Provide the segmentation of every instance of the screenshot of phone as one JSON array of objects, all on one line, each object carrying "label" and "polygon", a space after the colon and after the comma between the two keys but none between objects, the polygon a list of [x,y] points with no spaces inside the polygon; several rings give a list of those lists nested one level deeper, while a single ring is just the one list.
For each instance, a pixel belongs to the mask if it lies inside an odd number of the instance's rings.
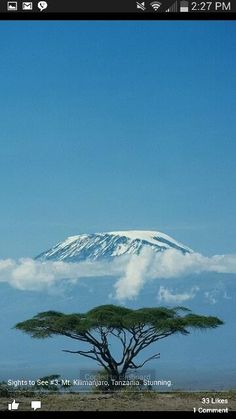
[{"label": "screenshot of phone", "polygon": [[236,411],[236,222],[236,124],[236,87],[235,80],[236,50],[235,1],[223,1],[105,1],[8,1],[2,0],[0,6],[0,232],[0,414],[33,414],[38,411],[52,414],[142,412],[189,415],[230,414]]}]

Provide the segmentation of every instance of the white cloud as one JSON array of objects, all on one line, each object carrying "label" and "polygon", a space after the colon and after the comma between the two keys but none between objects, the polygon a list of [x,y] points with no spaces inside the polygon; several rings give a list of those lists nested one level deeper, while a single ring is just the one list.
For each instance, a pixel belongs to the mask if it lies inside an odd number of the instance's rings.
[{"label": "white cloud", "polygon": [[204,296],[207,301],[211,304],[216,304],[218,300],[217,300],[216,296],[217,298],[217,294],[215,290],[211,290],[213,291],[208,291],[204,292]]},{"label": "white cloud", "polygon": [[12,286],[18,289],[25,290],[34,290],[34,291],[47,289],[52,287],[64,280],[72,284],[77,282],[80,278],[99,277],[108,275],[117,277],[119,275],[123,272],[117,263],[101,262],[91,262],[67,263],[59,261],[55,262],[48,261],[46,262],[41,262],[29,258],[16,261],[9,259],[0,261],[0,282],[7,282]]},{"label": "white cloud", "polygon": [[206,257],[198,253],[190,253],[184,254],[179,251],[174,249],[170,249],[157,253],[150,249],[145,249],[145,253],[143,250],[139,256],[131,256],[125,274],[115,283],[116,297],[118,300],[133,299],[137,297],[143,287],[148,281],[156,279],[164,279],[182,277],[191,274],[198,274],[202,272],[232,273],[236,273],[236,255],[216,255],[212,257]]},{"label": "white cloud", "polygon": [[223,288],[222,286],[219,288],[217,288],[210,290],[204,292],[204,296],[206,301],[211,304],[215,304],[221,299],[231,300],[231,298]]},{"label": "white cloud", "polygon": [[199,290],[199,288],[197,287],[193,287],[189,292],[185,292],[177,294],[174,294],[172,289],[165,288],[164,286],[160,286],[158,294],[158,300],[161,302],[173,304],[180,304],[188,300],[190,300],[194,298]]},{"label": "white cloud", "polygon": [[125,269],[125,274],[116,282],[115,287],[116,294],[115,295],[118,300],[131,299],[137,296],[139,292],[143,287],[145,283],[149,276],[148,272],[150,268],[150,264],[152,263],[153,252],[147,248],[142,251],[141,255],[135,255],[131,256],[129,260]]},{"label": "white cloud", "polygon": [[[7,282],[13,287],[23,290],[44,290],[54,288],[66,282],[72,285],[77,283],[82,278],[88,278],[106,276],[112,277],[116,279],[114,290],[115,292],[114,297],[119,301],[136,298],[147,282],[157,279],[164,279],[182,277],[191,274],[197,274],[203,272],[232,273],[236,273],[236,255],[216,255],[212,257],[206,257],[198,253],[191,253],[183,254],[175,249],[171,249],[156,253],[151,248],[146,248],[138,255],[129,255],[118,258],[111,261],[99,262],[91,262],[69,263],[60,261],[56,262],[49,261],[45,262],[36,261],[32,259],[26,259],[14,260],[12,259],[0,260],[0,282]],[[159,291],[159,297],[166,301],[173,299],[180,301],[185,301],[190,298],[194,298],[192,296],[196,290],[191,290],[182,294],[174,293],[163,286]],[[210,298],[210,296],[205,295],[205,298]]]}]

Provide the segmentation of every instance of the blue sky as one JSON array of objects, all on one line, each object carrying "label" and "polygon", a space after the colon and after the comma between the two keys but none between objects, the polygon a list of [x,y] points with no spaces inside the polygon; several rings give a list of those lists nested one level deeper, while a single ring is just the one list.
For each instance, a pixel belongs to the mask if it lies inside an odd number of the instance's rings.
[{"label": "blue sky", "polygon": [[0,223],[0,257],[35,256],[66,236],[89,232],[129,229],[153,229],[163,231],[204,254],[235,253],[236,174],[235,75],[236,54],[234,22],[210,22],[1,22],[0,29],[0,110],[0,188],[1,192]]},{"label": "blue sky", "polygon": [[[235,253],[236,176],[235,74],[236,56],[234,22],[0,22],[0,187],[1,195],[0,218],[0,259],[27,256],[33,257],[69,235],[91,232],[127,229],[153,229],[163,231],[205,255]],[[209,388],[215,388],[219,376],[222,386],[235,387],[235,324],[235,281],[232,268],[232,275],[207,273],[197,276],[159,281],[146,290],[137,300],[130,302],[131,306],[156,305],[159,286],[169,287],[174,293],[189,292],[196,286],[200,287],[195,299],[187,301],[187,306],[199,313],[218,316],[227,322],[224,326],[205,335],[189,337],[184,345],[179,339],[163,343],[161,364],[156,367],[176,378],[176,386],[186,384],[186,377],[177,377],[192,371],[189,380],[200,379],[207,389],[205,374],[211,381]],[[84,281],[74,288],[56,289],[56,293],[15,289],[9,284],[1,283],[1,312],[0,327],[2,331],[1,370],[4,377],[22,375],[34,376],[74,370],[74,360],[60,350],[71,346],[58,341],[56,353],[54,340],[37,342],[12,329],[15,323],[48,309],[70,312],[87,310],[96,305],[115,302],[108,297],[114,282],[95,279],[88,283]],[[218,300],[213,304],[205,297],[207,293]],[[200,368],[197,375],[194,368]]]}]

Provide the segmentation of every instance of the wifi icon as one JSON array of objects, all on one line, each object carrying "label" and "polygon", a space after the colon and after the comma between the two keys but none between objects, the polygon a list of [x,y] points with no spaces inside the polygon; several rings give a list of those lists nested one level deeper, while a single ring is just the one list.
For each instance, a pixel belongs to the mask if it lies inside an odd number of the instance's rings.
[{"label": "wifi icon", "polygon": [[154,1],[150,3],[150,6],[155,10],[153,11],[157,11],[160,7],[162,4],[163,3],[156,1]]}]

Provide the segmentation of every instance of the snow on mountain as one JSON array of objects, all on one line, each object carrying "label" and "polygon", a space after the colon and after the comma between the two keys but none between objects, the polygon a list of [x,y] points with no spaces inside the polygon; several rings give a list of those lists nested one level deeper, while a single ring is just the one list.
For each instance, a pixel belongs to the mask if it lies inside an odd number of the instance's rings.
[{"label": "snow on mountain", "polygon": [[158,252],[173,248],[178,250],[185,254],[193,251],[192,250],[169,236],[163,233],[155,231],[118,231],[101,233],[83,234],[69,237],[65,240],[57,244],[50,249],[40,254],[40,255],[35,258],[42,261],[49,260],[71,262],[75,262],[87,260],[98,260],[106,258],[115,257],[130,254],[139,254],[142,249],[146,247],[149,247]]}]

